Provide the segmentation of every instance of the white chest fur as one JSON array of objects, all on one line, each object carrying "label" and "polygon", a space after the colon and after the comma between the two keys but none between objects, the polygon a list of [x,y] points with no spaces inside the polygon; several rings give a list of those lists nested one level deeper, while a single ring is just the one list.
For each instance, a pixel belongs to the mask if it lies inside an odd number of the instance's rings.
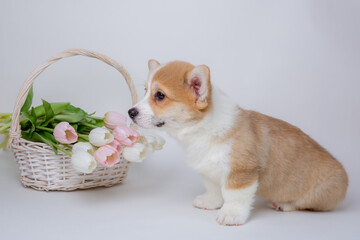
[{"label": "white chest fur", "polygon": [[174,137],[179,140],[184,149],[188,164],[195,170],[201,174],[219,183],[228,172],[229,170],[229,156],[231,149],[231,139],[220,144],[215,143],[217,139],[223,137],[230,131],[234,124],[234,121],[240,111],[237,106],[217,89],[215,88],[212,95],[213,99],[213,110],[207,114],[202,121],[194,126],[183,128],[175,132],[168,132]]},{"label": "white chest fur", "polygon": [[231,144],[227,142],[222,144],[210,144],[211,140],[206,137],[199,137],[197,141],[192,145],[186,148],[185,147],[185,152],[188,164],[195,170],[202,175],[206,176],[210,179],[218,183],[220,183],[224,176],[228,174],[229,168],[229,155],[231,148]]}]

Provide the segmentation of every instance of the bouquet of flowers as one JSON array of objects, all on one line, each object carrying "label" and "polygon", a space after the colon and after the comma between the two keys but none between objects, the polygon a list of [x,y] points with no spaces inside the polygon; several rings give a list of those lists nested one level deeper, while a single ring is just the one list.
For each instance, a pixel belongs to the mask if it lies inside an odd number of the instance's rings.
[{"label": "bouquet of flowers", "polygon": [[[121,154],[127,161],[140,162],[150,153],[156,150],[160,150],[165,142],[160,136],[153,134],[141,134],[127,125],[127,118],[119,113],[115,112],[107,112],[104,117],[96,117],[93,112],[90,114],[80,108],[74,106],[67,102],[58,102],[52,103],[42,100],[42,106],[32,107],[33,91],[32,87],[24,104],[20,111],[20,125],[23,138],[31,141],[42,142],[49,145],[54,150],[55,155],[60,151],[70,156],[74,169],[84,173],[91,173],[96,167],[98,163],[108,167],[110,167],[120,161]],[[0,113],[0,134],[6,135],[4,141],[0,144],[0,148],[6,148],[11,120],[11,113]]]}]

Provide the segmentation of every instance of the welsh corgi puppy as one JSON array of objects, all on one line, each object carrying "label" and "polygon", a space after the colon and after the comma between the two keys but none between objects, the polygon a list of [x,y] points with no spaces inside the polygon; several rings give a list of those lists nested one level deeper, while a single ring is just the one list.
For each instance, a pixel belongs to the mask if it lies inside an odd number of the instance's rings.
[{"label": "welsh corgi puppy", "polygon": [[334,209],[343,201],[348,187],[348,176],[342,165],[328,152],[321,146],[298,128],[284,121],[253,111],[243,109],[233,102],[222,92],[210,84],[210,69],[206,65],[195,66],[187,62],[177,61],[161,64],[155,60],[149,60],[148,65],[149,69],[145,97],[127,112],[134,123],[143,128],[158,128],[164,130],[179,141],[186,154],[188,164],[200,174],[206,189],[206,193],[196,197],[193,203],[195,207],[208,210],[219,209],[218,213],[217,222],[223,225],[241,225],[245,223],[249,216],[256,194],[270,201],[270,206],[280,211],[310,210],[315,211],[326,211]]}]

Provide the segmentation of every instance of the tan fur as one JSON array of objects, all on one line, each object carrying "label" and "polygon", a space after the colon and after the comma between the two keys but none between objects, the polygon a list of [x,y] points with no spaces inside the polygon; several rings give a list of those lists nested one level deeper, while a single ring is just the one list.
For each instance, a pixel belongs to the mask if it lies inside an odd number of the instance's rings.
[{"label": "tan fur", "polygon": [[[157,91],[161,91],[167,96],[162,102],[156,102],[154,97],[151,97],[149,103],[156,116],[160,117],[169,114],[174,115],[174,112],[178,112],[176,119],[194,123],[200,121],[211,108],[211,98],[206,98],[207,103],[207,107],[204,109],[201,104],[196,104],[196,97],[188,88],[187,82],[189,74],[194,68],[194,66],[188,63],[180,61],[176,61],[169,63],[164,67],[157,71],[152,80],[152,89],[147,89],[151,91],[151,96],[154,96]],[[209,90],[209,95],[211,95],[211,87]],[[182,114],[186,111],[186,115]],[[210,79],[207,80],[210,84]]]},{"label": "tan fur", "polygon": [[[257,180],[258,184],[257,194],[273,202],[290,204],[299,210],[307,209],[321,211],[330,210],[339,205],[345,196],[348,184],[348,177],[343,167],[335,158],[316,142],[298,128],[284,121],[267,116],[260,113],[239,108],[239,112],[233,127],[225,137],[214,139],[214,145],[230,140],[232,144],[232,150],[230,156],[230,171],[226,183],[226,189],[241,189],[250,186]],[[193,124],[199,122],[212,108],[210,76],[208,82],[210,91],[205,108],[199,107],[196,103],[196,96],[189,89],[187,82],[189,74],[195,67],[187,62],[176,61],[168,64],[156,72],[153,78],[151,93],[152,96],[159,90],[166,94],[166,99],[158,103],[151,97],[150,102],[151,107],[157,117],[170,116],[184,124],[188,123]]]},{"label": "tan fur", "polygon": [[294,204],[295,208],[300,210],[305,209],[323,211],[332,209],[339,205],[345,196],[348,184],[348,177],[342,165],[322,147],[298,128],[284,121],[270,117],[254,111],[241,110],[234,126],[226,138],[230,138],[234,139],[231,156],[231,170],[227,180],[227,189],[242,188],[250,185],[257,179],[259,183],[257,194],[273,202]]}]

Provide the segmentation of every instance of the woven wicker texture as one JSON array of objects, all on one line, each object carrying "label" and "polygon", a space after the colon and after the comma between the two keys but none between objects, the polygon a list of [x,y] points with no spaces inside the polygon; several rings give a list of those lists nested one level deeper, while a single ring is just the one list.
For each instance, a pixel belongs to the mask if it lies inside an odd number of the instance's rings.
[{"label": "woven wicker texture", "polygon": [[132,80],[129,74],[122,66],[112,59],[104,55],[92,51],[81,49],[69,49],[58,54],[52,57],[35,69],[24,83],[18,94],[12,116],[8,147],[13,150],[14,156],[19,166],[21,181],[24,186],[47,191],[53,190],[64,191],[71,191],[77,189],[85,189],[97,187],[109,187],[122,182],[126,178],[129,162],[121,157],[121,161],[110,168],[99,166],[90,174],[85,174],[78,172],[72,168],[71,161],[69,157],[61,152],[56,156],[51,147],[43,143],[33,142],[21,138],[21,128],[19,124],[20,110],[24,103],[31,86],[38,75],[53,63],[63,58],[79,55],[95,58],[104,62],[118,70],[124,78],[130,90],[133,104],[137,103],[137,94]]}]

